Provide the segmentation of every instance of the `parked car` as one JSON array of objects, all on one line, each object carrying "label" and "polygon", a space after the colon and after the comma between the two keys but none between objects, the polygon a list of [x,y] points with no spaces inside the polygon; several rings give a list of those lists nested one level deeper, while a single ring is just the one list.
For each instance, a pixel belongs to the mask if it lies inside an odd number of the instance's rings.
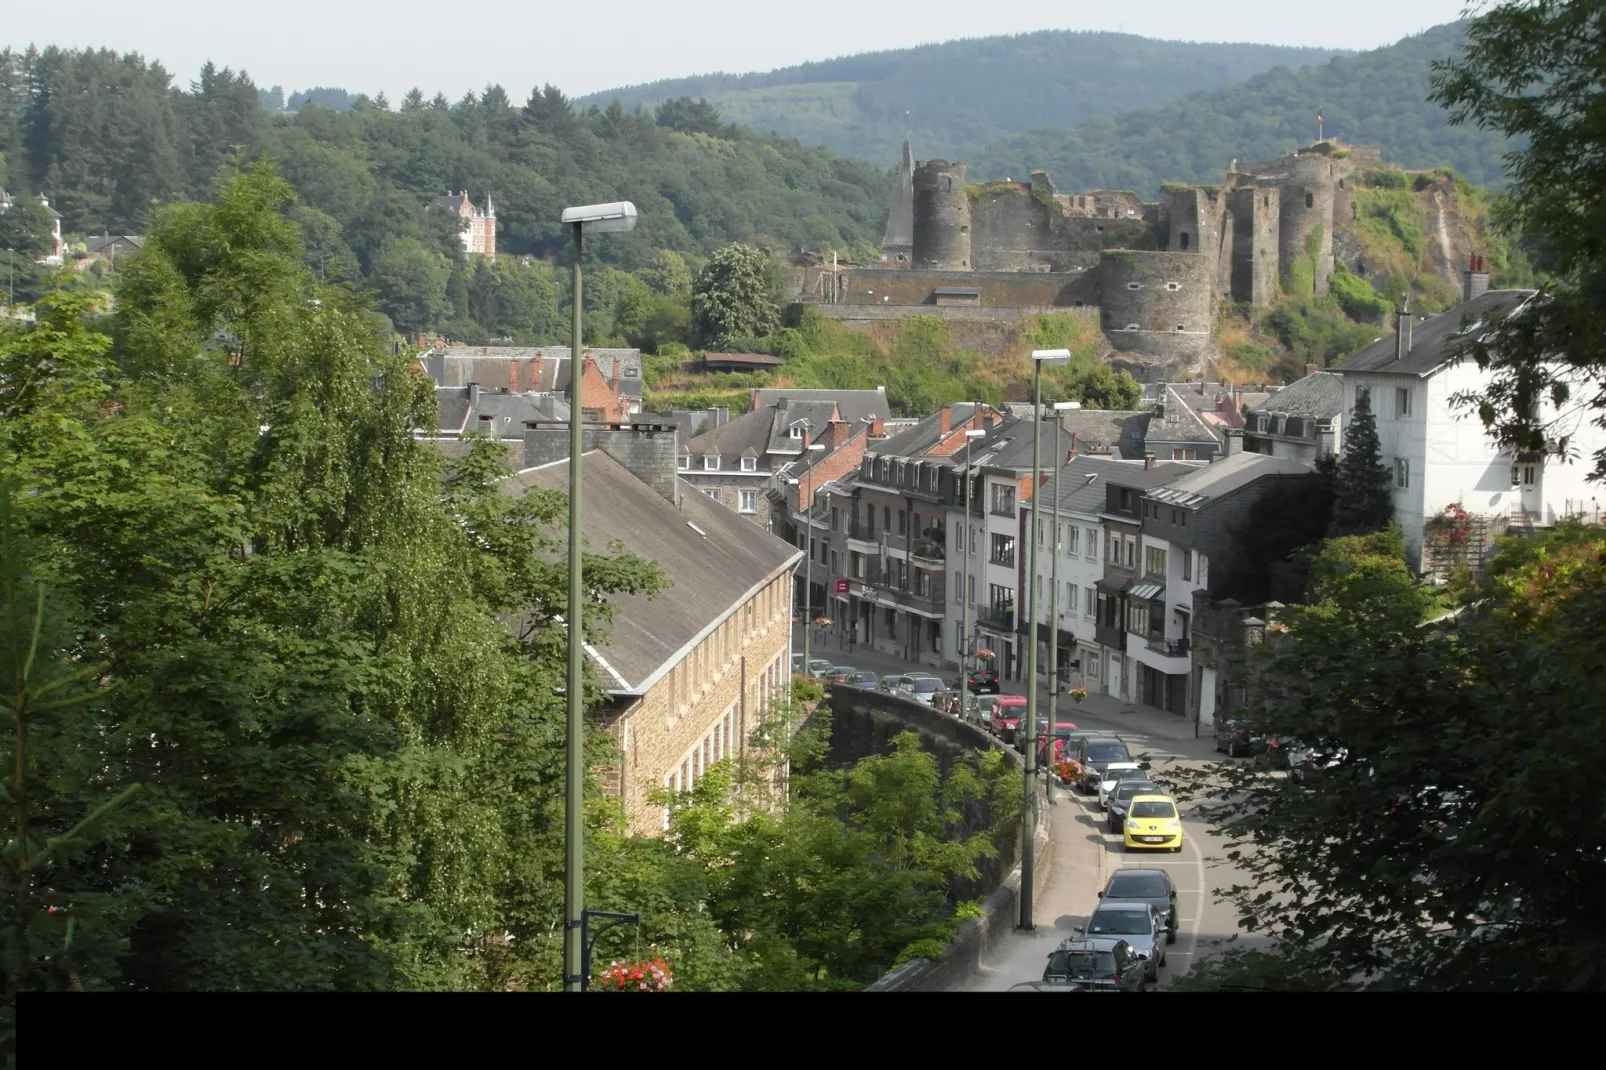
[{"label": "parked car", "polygon": [[858,671],[854,666],[836,665],[829,670],[825,677],[826,681],[833,684],[843,684]]},{"label": "parked car", "polygon": [[1182,852],[1184,837],[1179,813],[1173,799],[1164,795],[1135,795],[1129,803],[1124,824],[1123,847],[1128,851],[1143,849],[1156,849]]},{"label": "parked car", "polygon": [[970,698],[969,710],[972,717],[978,725],[990,726],[991,709],[999,696],[982,694]]},{"label": "parked car", "polygon": [[973,692],[1000,693],[1001,689],[999,674],[995,669],[987,668],[969,670],[967,675],[968,687]]},{"label": "parked car", "polygon": [[951,716],[957,716],[959,712],[959,706],[960,692],[950,689],[945,685],[943,689],[934,693],[931,700],[932,707],[939,712]]},{"label": "parked car", "polygon": [[1220,753],[1225,753],[1229,758],[1254,754],[1264,749],[1266,741],[1255,736],[1245,722],[1234,720],[1218,721],[1215,728],[1215,750]]},{"label": "parked car", "polygon": [[1113,762],[1130,762],[1132,758],[1124,742],[1114,737],[1105,736],[1083,738],[1071,757],[1082,769],[1077,788],[1085,793],[1095,792],[1104,767]]},{"label": "parked car", "polygon": [[1026,712],[1027,700],[1024,696],[1008,695],[998,695],[990,706],[989,715],[989,724],[992,731],[1006,743],[1014,743],[1021,722]]},{"label": "parked car", "polygon": [[797,675],[803,671],[803,664],[804,658],[801,653],[794,653],[791,657],[792,672]]},{"label": "parked car", "polygon": [[1123,940],[1132,948],[1132,953],[1143,961],[1149,972],[1149,981],[1159,982],[1160,971],[1165,965],[1165,940],[1169,927],[1160,918],[1160,912],[1147,903],[1113,903],[1103,898],[1088,917],[1086,925],[1077,925],[1076,931],[1094,937]]},{"label": "parked car", "polygon": [[906,674],[898,680],[896,694],[931,706],[933,696],[943,690],[943,682],[940,678],[925,674]]},{"label": "parked car", "polygon": [[1127,810],[1131,799],[1139,795],[1159,795],[1164,794],[1158,782],[1147,779],[1120,780],[1107,798],[1106,821],[1107,831],[1113,834],[1119,834],[1123,832]]},{"label": "parked car", "polygon": [[1321,778],[1344,763],[1349,756],[1346,748],[1327,749],[1302,745],[1288,753],[1288,768],[1290,778],[1303,783]]},{"label": "parked car", "polygon": [[824,681],[829,679],[828,675],[834,667],[832,662],[827,659],[811,659],[808,663],[807,676]]},{"label": "parked car", "polygon": [[1168,872],[1158,868],[1121,868],[1111,874],[1103,890],[1098,893],[1101,901],[1115,903],[1139,902],[1153,906],[1159,913],[1161,919],[1168,927],[1165,943],[1175,944],[1178,929],[1177,890]]},{"label": "parked car", "polygon": [[1106,808],[1109,794],[1122,779],[1129,779],[1144,775],[1142,766],[1136,762],[1111,762],[1106,765],[1098,780],[1097,790],[1099,806],[1101,810]]},{"label": "parked car", "polygon": [[1302,745],[1298,741],[1285,737],[1272,735],[1266,738],[1264,746],[1256,756],[1257,760],[1271,769],[1286,769],[1288,765],[1288,755]]},{"label": "parked car", "polygon": [[854,672],[850,678],[844,682],[850,686],[867,690],[877,690],[881,679],[876,673],[862,670]]},{"label": "parked car", "polygon": [[1042,763],[1052,763],[1058,761],[1067,753],[1067,749],[1074,750],[1075,743],[1083,734],[1073,722],[1061,721],[1054,725],[1051,749],[1046,725],[1040,727],[1037,736],[1038,761]]},{"label": "parked car", "polygon": [[1129,942],[1121,938],[1082,937],[1063,941],[1049,956],[1043,977],[1044,982],[1080,986],[1090,991],[1136,992],[1141,990],[1149,976],[1148,963],[1137,956]]},{"label": "parked car", "polygon": [[1034,981],[1032,982],[1023,982],[1012,985],[1005,991],[1012,992],[1023,991],[1042,992],[1084,992],[1089,990],[1080,984],[1061,981]]}]

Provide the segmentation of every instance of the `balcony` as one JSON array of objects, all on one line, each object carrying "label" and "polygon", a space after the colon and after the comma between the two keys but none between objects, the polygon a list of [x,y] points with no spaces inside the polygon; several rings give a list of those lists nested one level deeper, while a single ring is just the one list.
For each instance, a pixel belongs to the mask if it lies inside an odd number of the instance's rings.
[{"label": "balcony", "polygon": [[921,539],[916,539],[909,544],[911,556],[940,563],[946,561],[945,546],[943,542]]},{"label": "balcony", "polygon": [[994,553],[989,556],[989,563],[993,565],[1010,568],[1014,568],[1016,563],[1014,552],[1011,551],[1007,553]]},{"label": "balcony", "polygon": [[984,605],[977,608],[977,619],[980,626],[996,632],[1013,632],[1015,627],[1015,610],[1013,605],[991,606]]},{"label": "balcony", "polygon": [[1189,642],[1186,636],[1172,640],[1168,640],[1161,634],[1152,633],[1147,636],[1146,645],[1149,650],[1167,657],[1187,657],[1189,650]]}]

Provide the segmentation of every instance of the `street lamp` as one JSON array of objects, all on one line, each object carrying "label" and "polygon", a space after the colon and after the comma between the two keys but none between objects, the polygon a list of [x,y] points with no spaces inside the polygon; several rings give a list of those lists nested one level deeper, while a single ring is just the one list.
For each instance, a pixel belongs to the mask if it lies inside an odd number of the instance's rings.
[{"label": "street lamp", "polygon": [[[1052,404],[1055,426],[1054,474],[1051,478],[1052,500],[1051,554],[1050,633],[1048,676],[1050,684],[1050,715],[1047,723],[1045,757],[1051,764],[1054,756],[1053,735],[1057,721],[1059,685],[1057,652],[1058,622],[1058,567],[1061,553],[1057,475],[1066,463],[1061,451],[1061,412],[1082,408],[1079,402],[1057,402]],[[1045,789],[1051,803],[1053,799],[1053,779],[1051,770],[1045,778]],[[1074,616],[1075,605],[1071,609]]]},{"label": "street lamp", "polygon": [[[970,593],[972,529],[971,522],[971,498],[974,479],[974,460],[972,454],[975,441],[987,435],[986,429],[970,429],[965,432],[967,451],[964,472],[965,483],[964,514],[962,533],[964,544],[964,568],[961,581],[962,623],[959,642],[961,677],[961,720],[968,720],[970,684],[968,668],[974,642],[971,636],[971,604]],[[973,403],[973,413],[979,411],[980,405]]]},{"label": "street lamp", "polygon": [[[810,672],[812,612],[812,510],[814,493],[810,494],[806,503],[802,500],[800,479],[788,479],[789,484],[799,486],[799,505],[804,524],[806,561],[803,622],[804,644],[803,675],[808,676]],[[809,452],[826,450],[825,444],[811,444],[806,448]],[[806,431],[812,425],[807,421],[802,421]]]},{"label": "street lamp", "polygon": [[1022,861],[1019,927],[1023,930],[1034,930],[1032,918],[1033,902],[1035,819],[1034,779],[1036,774],[1037,635],[1037,541],[1038,506],[1041,477],[1041,375],[1044,364],[1062,365],[1070,361],[1069,349],[1033,350],[1033,469],[1030,524],[1028,531],[1029,546],[1028,589],[1028,678],[1027,741],[1023,790]]},{"label": "street lamp", "polygon": [[569,579],[566,617],[568,648],[566,742],[564,991],[583,992],[588,979],[584,974],[587,919],[584,904],[583,865],[584,730],[583,707],[583,598],[581,533],[583,429],[582,383],[582,265],[584,233],[587,228],[596,233],[619,233],[635,228],[637,211],[629,201],[563,209],[560,222],[573,228],[570,414],[568,553]]}]

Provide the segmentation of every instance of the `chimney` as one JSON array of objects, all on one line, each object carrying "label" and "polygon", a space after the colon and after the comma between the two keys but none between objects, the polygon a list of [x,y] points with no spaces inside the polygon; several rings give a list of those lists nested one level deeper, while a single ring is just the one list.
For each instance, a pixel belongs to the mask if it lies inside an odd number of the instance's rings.
[{"label": "chimney", "polygon": [[1318,365],[1308,363],[1304,366],[1306,376],[1314,375],[1319,369]]},{"label": "chimney", "polygon": [[945,406],[940,409],[939,416],[939,432],[940,436],[946,437],[951,429],[951,406]]},{"label": "chimney", "polygon": [[1463,302],[1470,302],[1488,291],[1490,287],[1490,275],[1485,258],[1480,254],[1473,254],[1470,259],[1469,270],[1463,273]]},{"label": "chimney", "polygon": [[1400,308],[1397,313],[1396,326],[1396,361],[1402,360],[1409,354],[1412,343],[1412,320],[1409,308],[1409,294],[1402,299]]},{"label": "chimney", "polygon": [[477,406],[480,399],[480,388],[477,382],[470,382],[467,386],[468,403],[471,410]]},{"label": "chimney", "polygon": [[1156,466],[1156,460],[1154,452],[1146,452],[1144,455],[1144,466],[1146,470],[1153,470]]},{"label": "chimney", "polygon": [[[677,507],[680,503],[681,486],[678,474],[679,437],[677,428],[669,422],[645,421],[633,424],[587,425],[582,430],[582,451],[600,450]],[[569,455],[569,427],[567,421],[526,421],[524,425],[524,467],[528,468],[568,459]]]},{"label": "chimney", "polygon": [[1244,431],[1240,428],[1226,428],[1225,433],[1225,452],[1228,457],[1243,453],[1243,443]]},{"label": "chimney", "polygon": [[887,438],[883,420],[878,416],[873,418],[870,425],[869,438]]},{"label": "chimney", "polygon": [[1070,448],[1067,457],[1068,460],[1076,457],[1078,453],[1078,433],[1073,431],[1071,434],[1071,439]]},{"label": "chimney", "polygon": [[803,427],[801,440],[803,457],[806,463],[808,456],[812,438],[812,429],[807,426]]}]

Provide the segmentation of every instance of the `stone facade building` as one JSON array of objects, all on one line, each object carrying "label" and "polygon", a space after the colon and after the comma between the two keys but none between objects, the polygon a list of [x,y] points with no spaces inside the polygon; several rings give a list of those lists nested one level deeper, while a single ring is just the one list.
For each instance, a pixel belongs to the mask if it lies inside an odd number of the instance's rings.
[{"label": "stone facade building", "polygon": [[455,214],[461,222],[460,238],[466,254],[483,256],[490,261],[496,258],[496,216],[491,197],[487,194],[484,210],[478,209],[472,204],[467,191],[456,191],[437,198],[430,203],[432,209]]},{"label": "stone facade building", "polygon": [[[649,797],[657,789],[689,790],[715,761],[744,758],[751,733],[772,705],[789,696],[793,571],[802,556],[787,544],[686,486],[676,473],[677,435],[671,424],[637,423],[588,426],[585,443],[583,533],[589,544],[600,549],[616,542],[659,567],[669,585],[658,595],[611,595],[612,615],[605,637],[587,648],[588,659],[609,698],[589,716],[616,741],[619,759],[604,779],[604,789],[618,798],[634,832],[655,835],[667,825],[667,813]],[[503,484],[510,494],[530,488],[564,491],[568,488],[568,427],[560,424],[538,424],[527,430],[525,468]]]}]

